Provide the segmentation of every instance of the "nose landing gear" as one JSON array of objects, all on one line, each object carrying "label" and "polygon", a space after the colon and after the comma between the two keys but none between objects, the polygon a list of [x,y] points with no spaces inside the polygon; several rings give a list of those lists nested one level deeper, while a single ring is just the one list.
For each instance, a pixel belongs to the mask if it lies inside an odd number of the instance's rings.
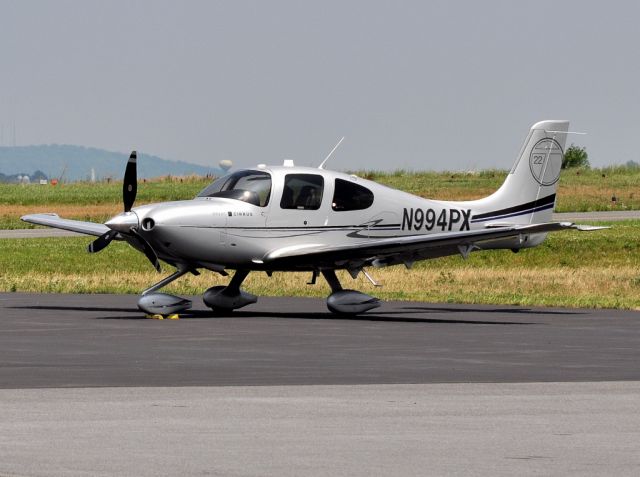
[{"label": "nose landing gear", "polygon": [[141,293],[143,294],[138,301],[138,308],[145,312],[153,317],[156,316],[169,317],[191,308],[192,304],[190,300],[164,293],[155,293],[155,291],[165,286],[191,271],[188,267],[178,267],[177,271]]}]

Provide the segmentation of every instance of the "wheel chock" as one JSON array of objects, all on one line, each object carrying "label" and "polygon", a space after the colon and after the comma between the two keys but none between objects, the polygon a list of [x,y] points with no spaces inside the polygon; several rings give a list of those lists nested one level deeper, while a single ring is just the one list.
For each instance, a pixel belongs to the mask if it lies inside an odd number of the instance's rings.
[{"label": "wheel chock", "polygon": [[167,316],[167,319],[172,320],[178,320],[180,319],[179,314],[171,314]]},{"label": "wheel chock", "polygon": [[163,320],[164,318],[164,316],[159,314],[148,314],[147,313],[146,318],[150,319]]}]

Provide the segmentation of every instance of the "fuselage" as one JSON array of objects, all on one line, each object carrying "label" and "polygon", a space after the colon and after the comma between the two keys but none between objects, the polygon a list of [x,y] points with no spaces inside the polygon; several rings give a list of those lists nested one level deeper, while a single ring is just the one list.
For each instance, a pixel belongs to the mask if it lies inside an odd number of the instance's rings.
[{"label": "fuselage", "polygon": [[[139,231],[163,260],[175,264],[180,263],[217,270],[228,267],[255,270],[265,269],[261,258],[273,250],[291,247],[301,248],[326,244],[366,242],[384,238],[423,234],[442,234],[483,228],[491,218],[477,220],[483,213],[482,201],[450,202],[425,199],[353,175],[313,168],[278,166],[244,170],[218,180],[192,200],[143,205],[132,209],[140,225]],[[497,243],[488,248],[518,248],[527,244],[511,239]],[[315,268],[315,264],[302,261],[292,269],[306,270]],[[135,247],[136,241],[128,240]]]}]

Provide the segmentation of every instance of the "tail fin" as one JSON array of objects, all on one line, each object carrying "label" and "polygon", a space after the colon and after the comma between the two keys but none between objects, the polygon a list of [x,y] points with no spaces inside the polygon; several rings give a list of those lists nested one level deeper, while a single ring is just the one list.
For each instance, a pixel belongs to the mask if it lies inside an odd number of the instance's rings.
[{"label": "tail fin", "polygon": [[477,212],[473,218],[473,222],[495,222],[525,224],[549,222],[555,205],[557,187],[560,173],[569,121],[557,120],[548,120],[536,123],[532,126],[513,167],[502,186],[492,195],[475,203]]}]

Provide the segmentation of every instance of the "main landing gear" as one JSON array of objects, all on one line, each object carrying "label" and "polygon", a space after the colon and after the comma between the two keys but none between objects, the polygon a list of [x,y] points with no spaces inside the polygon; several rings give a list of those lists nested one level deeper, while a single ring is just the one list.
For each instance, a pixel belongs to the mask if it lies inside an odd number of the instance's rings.
[{"label": "main landing gear", "polygon": [[381,304],[379,299],[354,290],[347,290],[343,289],[338,279],[334,270],[322,270],[322,274],[328,283],[332,291],[331,295],[327,299],[327,306],[330,311],[337,314],[359,314],[380,306]]},{"label": "main landing gear", "polygon": [[[189,272],[198,274],[198,272],[189,268],[180,266],[176,272],[157,283],[143,292],[137,306],[152,317],[176,319],[178,313],[191,308],[192,304],[190,300],[164,293],[155,292]],[[337,314],[359,314],[380,306],[381,302],[376,298],[355,290],[343,289],[334,270],[329,269],[320,271],[331,288],[332,292],[327,299],[327,306],[330,311]],[[215,286],[210,288],[204,293],[203,300],[206,305],[216,312],[225,312],[240,308],[257,302],[257,296],[244,291],[240,287],[242,283],[249,274],[248,270],[237,270],[233,277],[227,286]],[[311,283],[315,283],[316,272]]]},{"label": "main landing gear", "polygon": [[215,286],[210,288],[204,293],[203,300],[206,305],[215,311],[229,311],[243,307],[257,302],[257,296],[241,290],[240,286],[249,273],[247,270],[237,270],[230,282],[227,286]]}]

